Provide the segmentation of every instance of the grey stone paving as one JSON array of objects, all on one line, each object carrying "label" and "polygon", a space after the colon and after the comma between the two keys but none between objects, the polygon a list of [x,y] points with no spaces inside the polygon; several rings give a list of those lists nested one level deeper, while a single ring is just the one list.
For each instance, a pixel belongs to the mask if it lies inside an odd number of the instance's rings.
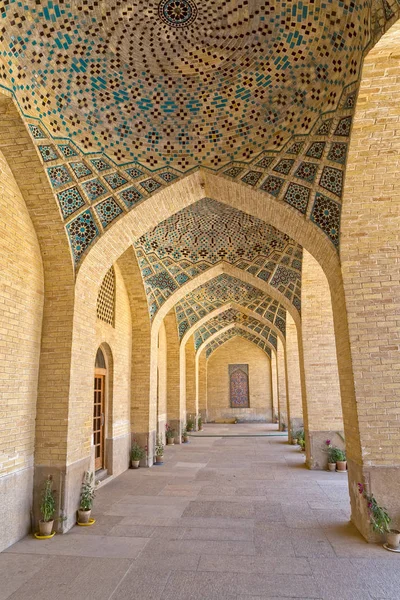
[{"label": "grey stone paving", "polygon": [[[349,522],[349,503],[346,474],[310,471],[305,468],[303,455],[297,448],[288,446],[283,437],[260,437],[259,433],[268,433],[273,427],[262,425],[206,425],[204,432],[192,437],[189,444],[166,448],[165,465],[148,469],[130,470],[98,490],[94,510],[96,524],[89,528],[74,527],[68,534],[45,541],[25,538],[0,555],[0,600],[276,600],[284,598],[303,600],[367,600],[400,599],[400,556],[386,551],[380,546],[367,544]],[[207,437],[208,432],[216,436],[236,433],[258,434],[251,437]]]}]

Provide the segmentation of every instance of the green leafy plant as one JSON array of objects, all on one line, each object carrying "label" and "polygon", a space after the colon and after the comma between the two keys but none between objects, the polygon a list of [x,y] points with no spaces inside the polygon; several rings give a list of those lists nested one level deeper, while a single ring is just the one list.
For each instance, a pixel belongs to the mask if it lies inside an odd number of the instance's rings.
[{"label": "green leafy plant", "polygon": [[198,418],[198,428],[201,429],[202,427],[202,419],[200,415]]},{"label": "green leafy plant", "polygon": [[190,431],[194,429],[194,424],[195,424],[194,420],[190,415],[187,420],[186,427],[188,431]]},{"label": "green leafy plant", "polygon": [[379,506],[373,494],[368,494],[365,487],[362,483],[358,483],[358,490],[361,495],[366,499],[371,527],[372,527],[373,531],[383,534],[391,531],[390,528],[391,519],[386,509],[386,508]]},{"label": "green leafy plant", "polygon": [[281,429],[283,432],[287,430],[287,426],[284,420],[282,420],[281,423]]},{"label": "green leafy plant", "polygon": [[159,435],[158,437],[157,435],[157,440],[155,448],[155,455],[158,456],[163,456],[164,452],[164,444],[163,444],[161,435]]},{"label": "green leafy plant", "polygon": [[95,494],[93,479],[93,474],[86,471],[84,477],[82,484],[81,490],[80,501],[80,510],[86,511],[91,510]]},{"label": "green leafy plant", "polygon": [[131,461],[139,461],[143,459],[146,455],[146,449],[143,449],[137,442],[134,438],[130,453],[130,457]]},{"label": "green leafy plant", "polygon": [[346,453],[345,451],[335,447],[332,450],[331,454],[332,462],[346,461]]},{"label": "green leafy plant", "polygon": [[49,475],[46,480],[43,489],[42,493],[42,497],[40,506],[40,510],[42,517],[42,521],[47,522],[54,520],[54,516],[56,508],[55,497],[53,487],[53,480],[51,475]]},{"label": "green leafy plant", "polygon": [[174,429],[168,424],[166,424],[165,428],[166,434],[166,438],[169,439],[175,438],[175,436],[176,434]]}]

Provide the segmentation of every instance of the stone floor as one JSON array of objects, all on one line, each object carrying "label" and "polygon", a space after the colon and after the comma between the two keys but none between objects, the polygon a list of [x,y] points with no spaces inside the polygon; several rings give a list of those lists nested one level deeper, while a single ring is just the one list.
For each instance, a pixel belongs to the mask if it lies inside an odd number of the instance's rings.
[{"label": "stone floor", "polygon": [[[205,431],[192,437],[189,444],[167,448],[164,465],[148,469],[130,470],[98,490],[94,508],[95,526],[88,528],[76,527],[67,534],[45,541],[25,538],[0,555],[0,600],[262,600],[282,598],[338,600],[400,599],[400,556],[387,552],[380,546],[366,544],[349,522],[349,505],[346,474],[308,471],[304,465],[304,455],[279,435],[261,436],[268,428],[261,425],[207,425]],[[212,435],[247,433],[253,437],[206,437]]]}]

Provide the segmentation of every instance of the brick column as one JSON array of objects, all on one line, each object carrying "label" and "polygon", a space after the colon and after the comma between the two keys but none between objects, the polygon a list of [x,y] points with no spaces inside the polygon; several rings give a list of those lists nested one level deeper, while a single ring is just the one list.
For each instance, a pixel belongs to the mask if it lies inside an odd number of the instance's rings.
[{"label": "brick column", "polygon": [[278,337],[277,360],[277,368],[278,390],[278,395],[279,401],[278,408],[279,428],[282,429],[283,422],[288,427],[287,402],[287,387],[286,372],[285,349],[281,340]]},{"label": "brick column", "polygon": [[288,429],[289,441],[291,441],[291,429],[296,430],[303,425],[303,403],[300,370],[300,364],[298,335],[297,328],[290,314],[287,312],[286,327],[286,350],[285,354],[286,362],[287,392],[287,405]]},{"label": "brick column", "polygon": [[182,435],[182,428],[185,422],[185,416],[181,405],[180,388],[180,343],[176,318],[175,311],[173,308],[166,316],[164,320],[167,344],[167,419],[169,424],[175,429],[176,433],[175,443],[181,443]]},{"label": "brick column", "polygon": [[322,269],[318,263],[308,252],[303,251],[302,278],[302,332],[306,393],[307,401],[304,406],[304,422],[306,438],[306,454],[308,466],[313,469],[322,469],[327,467],[327,455],[324,451],[325,440],[330,439],[334,445],[344,448],[343,421],[333,319],[331,297],[328,283]]},{"label": "brick column", "polygon": [[185,379],[184,379],[186,390],[186,411],[187,415],[192,415],[195,420],[195,430],[197,430],[197,425],[198,407],[196,395],[196,373],[194,340],[192,335],[187,342],[185,348]]},{"label": "brick column", "polygon": [[400,24],[394,24],[368,55],[364,64],[349,153],[342,216],[341,259],[354,379],[357,418],[346,437],[353,521],[366,538],[371,538],[371,530],[368,524],[366,506],[357,492],[357,482],[366,482],[379,504],[385,506],[393,520],[392,526],[398,529],[400,525],[400,359],[399,353],[400,339],[400,221],[400,138],[398,134],[400,123],[400,67],[398,57],[398,41],[400,33]]},{"label": "brick column", "polygon": [[273,406],[272,421],[274,422],[275,417],[279,412],[279,405],[278,382],[277,360],[277,356],[275,352],[271,352],[271,376],[272,392]]},{"label": "brick column", "polygon": [[207,421],[207,362],[205,352],[203,351],[198,358],[196,362],[196,386],[197,402],[199,413],[202,419],[203,423]]}]

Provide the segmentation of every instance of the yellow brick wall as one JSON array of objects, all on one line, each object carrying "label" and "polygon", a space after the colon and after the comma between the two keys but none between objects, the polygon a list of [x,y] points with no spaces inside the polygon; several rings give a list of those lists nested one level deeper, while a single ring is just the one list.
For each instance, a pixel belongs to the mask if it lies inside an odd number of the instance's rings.
[{"label": "yellow brick wall", "polygon": [[181,413],[180,400],[180,368],[179,359],[180,355],[179,340],[175,311],[171,310],[164,319],[164,324],[166,333],[167,349],[167,410],[168,420],[172,419],[177,420],[183,418],[183,410]]},{"label": "yellow brick wall", "polygon": [[277,354],[274,352],[272,352],[271,359],[271,377],[273,405],[273,417],[279,413],[279,402],[278,383],[277,360]]},{"label": "yellow brick wall", "polygon": [[[270,361],[266,354],[253,343],[239,336],[235,336],[212,353],[207,362],[207,404],[208,420],[237,416],[240,419],[262,419],[272,421],[271,372]],[[249,385],[250,405],[249,409],[230,408],[229,372],[228,374],[229,364],[249,364]]]},{"label": "yellow brick wall", "polygon": [[43,274],[41,257],[37,237],[26,206],[17,184],[2,153],[0,151],[0,476],[33,466],[36,406],[43,303]]},{"label": "yellow brick wall", "polygon": [[285,356],[286,360],[287,398],[288,430],[291,426],[298,427],[301,423],[303,415],[302,398],[302,392],[300,374],[300,363],[299,354],[298,333],[297,328],[290,314],[287,312],[286,325],[286,352]]},{"label": "yellow brick wall", "polygon": [[303,349],[307,401],[305,415],[306,431],[343,431],[343,422],[333,319],[331,297],[328,282],[318,262],[305,250],[303,256],[302,279],[302,327]]},{"label": "yellow brick wall", "polygon": [[106,416],[107,420],[106,438],[116,438],[130,433],[131,379],[130,381],[132,349],[132,329],[131,314],[128,294],[119,267],[115,264],[115,320],[114,327],[98,319],[96,325],[96,339],[97,347],[102,346],[107,361],[108,397]]},{"label": "yellow brick wall", "polygon": [[365,465],[400,465],[400,363],[399,356],[400,334],[400,221],[400,178],[400,73],[399,54],[400,24],[395,24],[365,59],[349,152],[342,213],[341,258],[349,328],[360,438],[346,436],[346,442],[356,458],[358,443],[361,447],[362,458]]},{"label": "yellow brick wall", "polygon": [[191,336],[185,346],[185,363],[186,385],[186,408],[187,414],[193,416],[197,415],[198,409],[196,395],[196,372],[195,353],[193,336]]},{"label": "yellow brick wall", "polygon": [[162,431],[165,429],[165,424],[167,420],[167,350],[166,329],[164,323],[162,323],[159,332],[158,355],[158,416],[159,430]]},{"label": "yellow brick wall", "polygon": [[287,386],[286,371],[285,348],[280,338],[278,338],[277,359],[277,368],[278,390],[279,408],[278,412],[280,421],[280,423],[284,423],[287,427],[288,423],[287,406]]}]

